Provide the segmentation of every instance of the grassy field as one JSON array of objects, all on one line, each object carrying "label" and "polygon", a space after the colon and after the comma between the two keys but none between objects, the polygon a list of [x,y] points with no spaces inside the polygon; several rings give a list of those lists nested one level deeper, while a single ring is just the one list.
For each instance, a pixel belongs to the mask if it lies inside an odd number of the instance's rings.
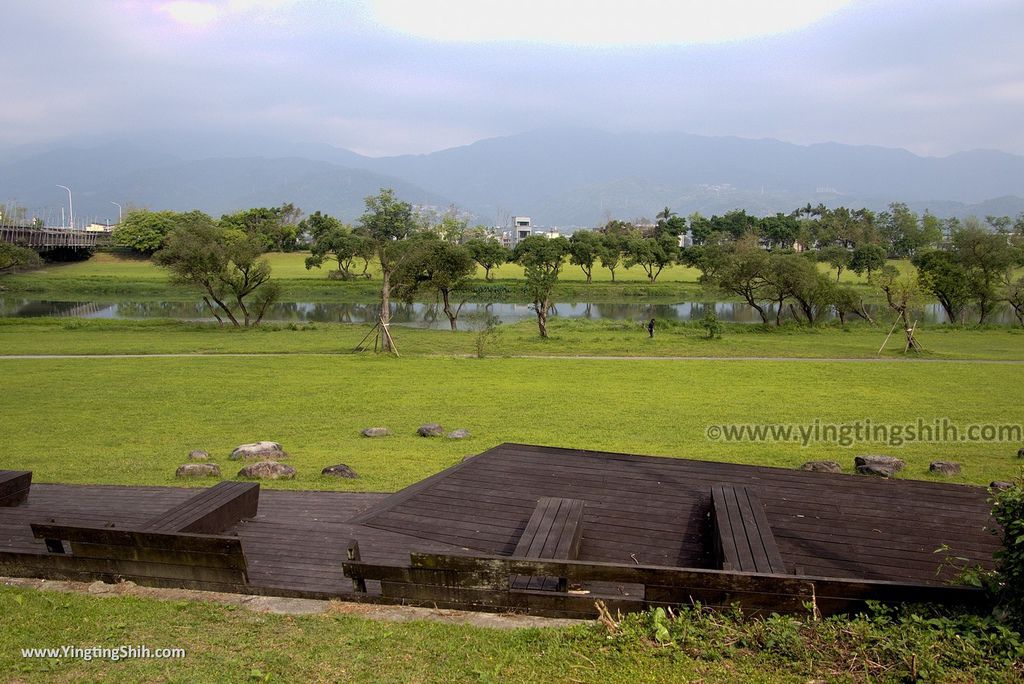
[{"label": "grassy field", "polygon": [[[189,289],[169,285],[166,272],[148,260],[117,253],[101,252],[84,262],[51,265],[35,271],[3,276],[0,285],[13,292],[34,294],[45,298],[103,296],[108,297],[163,298],[177,301],[196,297]],[[604,301],[645,299],[666,300],[700,297],[699,270],[681,266],[672,266],[663,271],[655,284],[649,284],[642,268],[618,269],[613,284],[608,269],[594,267],[592,284],[585,284],[585,276],[579,267],[565,264],[558,288],[558,297],[574,297],[581,301]],[[267,254],[275,278],[282,283],[284,300],[327,301],[339,299],[369,301],[376,297],[380,279],[342,282],[328,280],[326,269],[305,269],[305,252]],[[495,270],[495,283],[487,283],[481,268],[472,284],[483,293],[499,292],[498,299],[514,298],[523,279],[523,268],[516,264],[506,264]],[[842,275],[842,282],[863,286],[865,297],[875,299],[879,297],[863,278],[847,270]],[[912,268],[908,262],[892,262],[902,269]],[[375,276],[378,270],[375,265],[370,270]],[[827,265],[820,264],[821,271],[827,270]]]},{"label": "grassy field", "polygon": [[[928,478],[928,462],[938,459],[962,462],[965,470],[957,481],[981,484],[1014,476],[1018,472],[1017,443],[816,444],[708,441],[708,426],[751,423],[836,424],[868,419],[877,424],[913,424],[947,418],[957,425],[1022,423],[1019,388],[1024,382],[1024,365],[879,362],[670,361],[404,357],[296,355],[260,357],[21,359],[0,360],[5,390],[0,397],[6,449],[2,467],[32,469],[37,481],[142,484],[174,484],[173,473],[191,449],[207,449],[230,478],[238,468],[225,457],[239,443],[265,439],[282,442],[299,474],[296,480],[274,487],[393,491],[460,461],[463,457],[507,441],[793,467],[812,459],[835,459],[849,471],[857,453],[892,453],[908,461],[905,477]],[[414,429],[428,421],[472,431],[468,441],[416,438]],[[320,469],[343,462],[361,474],[358,480],[340,482],[321,477]],[[359,437],[360,429],[379,425],[390,427],[394,436],[376,441]]]},{"label": "grassy field", "polygon": [[[697,323],[662,323],[651,340],[641,321],[598,321],[553,318],[549,324],[550,339],[540,339],[534,320],[500,326],[498,338],[487,352],[499,356],[539,355],[750,357],[875,358],[889,329],[865,324],[819,326],[813,329],[795,326],[765,328],[746,324],[726,324],[723,338],[710,340]],[[349,353],[366,336],[370,326],[355,324],[265,324],[250,330],[168,320],[118,320],[98,319],[23,318],[0,320],[0,354],[296,353]],[[1003,327],[981,328],[955,328],[940,325],[923,327],[918,335],[928,359],[1024,360],[1024,329]],[[392,331],[402,355],[475,355],[475,334],[471,331],[428,330],[395,326]],[[885,358],[904,358],[900,339],[892,339],[881,356]]]},{"label": "grassy field", "polygon": [[[611,629],[595,624],[566,628],[538,628],[504,631],[469,626],[422,622],[394,623],[365,620],[334,610],[311,616],[287,616],[253,613],[235,606],[129,597],[115,599],[0,587],[0,670],[13,682],[143,681],[148,682],[673,682],[888,682],[911,681],[1013,682],[1022,675],[1020,638],[1006,632],[994,632],[990,622],[968,617],[931,619],[940,627],[904,616],[880,615],[821,621],[777,617],[750,621],[694,611],[659,623],[667,627],[657,640],[653,615],[632,616]],[[150,648],[184,648],[184,659],[85,660],[72,658],[28,659],[20,657],[25,647],[59,647],[66,644],[81,648],[144,645]]]}]

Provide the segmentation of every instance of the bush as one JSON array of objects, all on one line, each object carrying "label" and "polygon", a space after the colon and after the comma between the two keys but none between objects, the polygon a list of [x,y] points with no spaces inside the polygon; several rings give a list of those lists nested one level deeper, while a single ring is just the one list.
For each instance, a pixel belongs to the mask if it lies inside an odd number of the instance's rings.
[{"label": "bush", "polygon": [[1018,478],[1013,487],[996,495],[993,507],[993,516],[1003,529],[1003,546],[996,554],[999,589],[999,602],[1008,623],[1018,630],[1024,632],[1024,487]]},{"label": "bush", "polygon": [[708,339],[721,338],[724,327],[722,323],[717,317],[713,308],[709,308],[707,312],[701,320],[700,325],[705,331]]}]

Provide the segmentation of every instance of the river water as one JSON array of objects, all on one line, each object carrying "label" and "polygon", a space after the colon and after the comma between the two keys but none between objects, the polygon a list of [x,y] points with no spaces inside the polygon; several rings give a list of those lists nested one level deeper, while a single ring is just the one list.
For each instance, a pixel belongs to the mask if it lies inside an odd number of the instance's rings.
[{"label": "river water", "polygon": [[[63,301],[27,299],[9,296],[0,298],[0,317],[38,317],[42,316],[125,319],[167,318],[183,320],[213,321],[213,317],[205,304],[194,302],[128,301]],[[645,321],[651,319],[678,321],[700,320],[712,306],[718,318],[724,321],[757,324],[761,318],[749,305],[733,302],[683,302],[671,304],[655,304],[632,302],[608,303],[583,303],[557,302],[550,313],[553,317],[593,320],[626,320]],[[277,322],[325,322],[366,323],[376,320],[378,305],[365,303],[331,303],[281,302],[274,305],[263,320]],[[448,328],[448,322],[439,305],[426,303],[393,303],[392,308],[392,323],[422,328]],[[485,312],[498,317],[503,323],[511,323],[536,316],[529,304],[517,303],[466,303],[460,315],[460,327],[471,327],[473,317]],[[924,308],[921,322],[932,323],[946,322],[945,314],[936,302]],[[883,305],[868,305],[869,314],[888,324],[893,316]],[[989,318],[992,323],[1011,324],[1017,322],[1010,310],[1004,309]],[[783,318],[791,317],[788,310],[784,310]]]}]

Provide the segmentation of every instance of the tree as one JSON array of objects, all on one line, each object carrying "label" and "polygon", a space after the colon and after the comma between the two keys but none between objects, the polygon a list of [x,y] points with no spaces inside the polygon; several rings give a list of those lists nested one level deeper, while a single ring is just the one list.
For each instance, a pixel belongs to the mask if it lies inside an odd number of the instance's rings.
[{"label": "tree", "polygon": [[968,274],[968,283],[973,301],[979,312],[979,324],[983,324],[1000,299],[998,288],[999,283],[1004,282],[1010,269],[1019,261],[1020,255],[1009,243],[1005,235],[995,234],[979,227],[969,227],[956,232],[952,238],[952,250],[956,260]]},{"label": "tree", "polygon": [[168,234],[178,226],[188,223],[195,218],[196,211],[186,215],[170,211],[161,211],[157,212],[139,209],[128,212],[112,234],[112,240],[115,245],[128,248],[145,255],[151,255],[162,248]]},{"label": "tree", "polygon": [[266,259],[262,257],[262,243],[254,236],[219,226],[208,216],[200,212],[190,212],[189,219],[176,227],[167,237],[164,248],[154,255],[154,262],[170,271],[173,282],[201,287],[204,293],[203,299],[219,322],[224,323],[218,311],[222,313],[236,326],[258,325],[269,307],[279,296],[279,286],[270,280],[271,268]]},{"label": "tree", "polygon": [[354,233],[352,229],[335,218],[317,211],[299,224],[300,232],[309,234],[312,238],[311,255],[305,259],[306,269],[319,268],[325,261],[332,260],[338,264],[337,277],[343,280],[350,280],[358,276],[352,272],[352,267],[357,259],[363,260],[364,270],[363,275],[367,276],[366,269],[373,254],[371,241],[367,237]]},{"label": "tree", "polygon": [[834,288],[832,305],[840,321],[841,325],[845,326],[847,317],[852,314],[857,316],[871,323],[875,322],[868,313],[860,294],[851,287],[847,286]]},{"label": "tree", "polygon": [[609,233],[600,236],[600,242],[597,253],[603,267],[609,269],[611,276],[611,281],[615,283],[615,271],[620,265],[622,260],[624,248],[623,243],[623,238],[616,234]]},{"label": "tree", "polygon": [[[360,219],[360,229],[372,242],[374,252],[380,265],[382,275],[380,321],[386,327],[390,321],[391,274],[401,266],[405,259],[413,256],[412,250],[405,249],[404,241],[413,233],[415,227],[411,205],[397,199],[393,190],[389,188],[382,188],[378,195],[365,197],[366,210]],[[382,349],[385,353],[393,351],[390,335],[382,335]]]},{"label": "tree", "polygon": [[943,308],[950,323],[963,323],[963,316],[972,296],[968,273],[954,253],[934,250],[918,255],[913,262],[918,271],[919,279],[922,288],[937,299]]},{"label": "tree", "polygon": [[1014,281],[1008,279],[1003,291],[1003,299],[1012,307],[1017,318],[1020,324],[1024,327],[1024,277],[1021,277]]},{"label": "tree", "polygon": [[259,239],[265,250],[282,251],[290,251],[297,248],[297,239],[300,232],[297,219],[303,213],[289,202],[279,207],[263,207],[249,209],[221,216],[220,222],[222,226],[240,230]]},{"label": "tree", "polygon": [[751,240],[746,240],[738,244],[736,249],[725,258],[723,262],[707,280],[712,283],[722,292],[740,297],[759,314],[764,324],[769,322],[767,305],[773,298],[769,281],[771,266],[769,255]]},{"label": "tree", "polygon": [[415,293],[423,289],[434,290],[441,298],[444,312],[449,321],[451,330],[457,330],[457,319],[466,300],[461,300],[456,308],[452,304],[452,295],[463,289],[476,270],[476,263],[467,247],[435,238],[409,240],[407,247],[410,251],[409,257],[395,273],[394,278],[398,290],[404,298],[411,301]]},{"label": "tree", "polygon": [[585,275],[587,284],[592,283],[592,272],[595,261],[599,258],[603,245],[600,235],[588,230],[582,230],[574,233],[569,239],[569,247],[570,263],[580,266]]},{"label": "tree", "polygon": [[481,267],[485,269],[485,280],[493,281],[492,269],[508,262],[512,257],[512,252],[495,239],[491,238],[474,238],[464,243],[475,262]]},{"label": "tree", "polygon": [[4,242],[0,242],[0,273],[36,268],[42,265],[42,261],[37,253],[33,250],[29,248]]},{"label": "tree", "polygon": [[837,245],[831,245],[820,249],[817,251],[817,260],[820,262],[825,262],[829,264],[831,268],[835,269],[837,273],[836,278],[836,283],[840,280],[842,271],[851,265],[851,252],[844,247]]},{"label": "tree", "polygon": [[548,311],[552,306],[551,298],[564,258],[569,254],[569,242],[561,237],[551,239],[541,236],[530,236],[519,242],[514,251],[514,260],[524,266],[527,288],[537,318],[540,337],[548,338],[547,323]]},{"label": "tree", "polygon": [[791,215],[786,215],[778,212],[776,215],[762,218],[759,222],[759,233],[764,244],[771,249],[791,249],[799,236],[799,222]]},{"label": "tree", "polygon": [[888,305],[898,316],[897,321],[902,323],[906,340],[905,351],[921,351],[915,336],[915,326],[910,319],[911,312],[918,308],[921,302],[921,288],[918,278],[913,275],[902,275],[895,266],[887,265],[882,269],[879,279],[879,286],[886,298]]},{"label": "tree", "polygon": [[712,233],[700,244],[696,244],[690,247],[681,249],[679,255],[679,263],[701,271],[700,282],[705,283],[713,283],[719,270],[726,266],[734,249],[734,245],[719,233]]},{"label": "tree", "polygon": [[657,222],[656,236],[666,235],[678,239],[679,236],[687,231],[686,219],[679,216],[667,206],[656,215]]},{"label": "tree", "polygon": [[873,272],[879,270],[885,266],[886,262],[886,252],[884,248],[876,244],[864,244],[856,247],[851,254],[849,268],[859,275],[867,274],[868,279],[870,280]]},{"label": "tree", "polygon": [[675,260],[678,248],[678,243],[676,238],[668,234],[662,234],[653,238],[643,238],[635,237],[627,240],[624,251],[626,258],[625,264],[628,269],[638,264],[644,269],[651,283],[655,283],[658,277],[664,268],[672,264]]}]

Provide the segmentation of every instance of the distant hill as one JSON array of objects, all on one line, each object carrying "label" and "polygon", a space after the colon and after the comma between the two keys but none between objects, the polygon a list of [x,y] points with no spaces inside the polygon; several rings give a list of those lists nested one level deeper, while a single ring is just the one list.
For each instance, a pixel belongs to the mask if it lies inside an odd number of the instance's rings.
[{"label": "distant hill", "polygon": [[609,218],[651,217],[665,205],[684,215],[697,210],[707,215],[741,207],[757,215],[789,210],[808,203],[882,209],[891,201],[904,201],[917,211],[928,209],[941,216],[1014,215],[1024,210],[1024,156],[980,149],[939,158],[917,156],[905,150],[836,144],[796,145],[778,141],[700,136],[673,132],[616,134],[580,128],[548,129],[481,141],[428,154],[373,158],[319,143],[294,144],[276,140],[204,136],[154,135],[82,149],[61,147],[31,153],[24,147],[15,161],[0,165],[0,202],[13,199],[30,208],[62,205],[57,182],[74,187],[77,215],[111,216],[110,200],[155,208],[202,209],[216,215],[240,208],[292,201],[308,212],[321,209],[351,221],[362,212],[362,198],[386,185],[410,202],[441,207],[453,203],[474,213],[480,222],[492,224],[512,214],[526,214],[543,226],[593,226]]}]

